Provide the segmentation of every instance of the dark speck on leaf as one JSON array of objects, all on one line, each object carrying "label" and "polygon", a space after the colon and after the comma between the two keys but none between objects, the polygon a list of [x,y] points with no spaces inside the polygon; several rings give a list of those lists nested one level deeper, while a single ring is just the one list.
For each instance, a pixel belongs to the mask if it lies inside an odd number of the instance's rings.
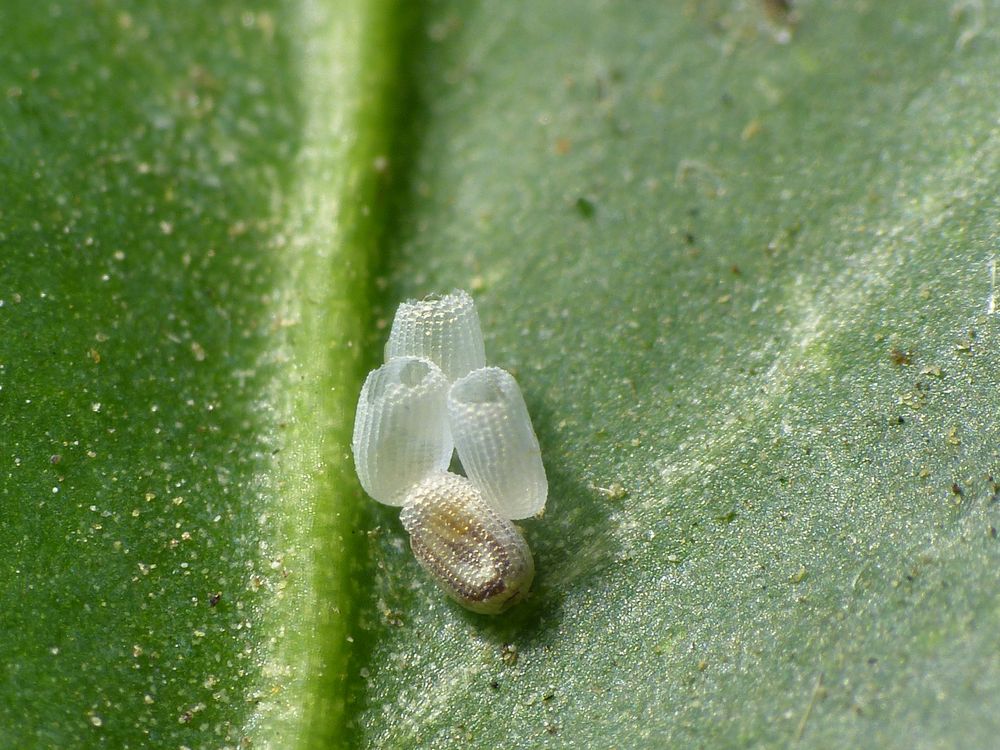
[{"label": "dark speck on leaf", "polygon": [[723,514],[716,516],[715,520],[720,523],[724,524],[728,524],[735,520],[737,516],[737,514],[733,509]]},{"label": "dark speck on leaf", "polygon": [[214,608],[222,598],[222,592],[216,592],[210,596],[209,601],[209,605]]},{"label": "dark speck on leaf", "polygon": [[790,0],[763,0],[763,4],[767,12],[775,16],[785,16],[790,12],[792,4]]},{"label": "dark speck on leaf", "polygon": [[912,356],[910,352],[901,350],[897,348],[893,348],[890,353],[890,357],[893,363],[898,366],[909,366],[912,362]]},{"label": "dark speck on leaf", "polygon": [[593,217],[596,211],[596,206],[593,201],[585,197],[579,197],[575,202],[576,209],[580,216],[586,219],[594,218]]}]

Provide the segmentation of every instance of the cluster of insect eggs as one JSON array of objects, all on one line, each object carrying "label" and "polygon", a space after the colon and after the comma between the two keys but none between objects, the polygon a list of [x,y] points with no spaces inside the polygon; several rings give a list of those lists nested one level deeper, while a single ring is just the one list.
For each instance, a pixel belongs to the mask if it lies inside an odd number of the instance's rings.
[{"label": "cluster of insect eggs", "polygon": [[[473,611],[495,615],[518,601],[528,592],[534,575],[534,563],[526,541],[512,521],[540,514],[547,498],[547,483],[538,443],[520,390],[511,373],[486,365],[482,331],[472,298],[458,289],[450,294],[402,303],[396,313],[385,350],[385,364],[368,374],[358,401],[352,447],[360,484],[372,498],[385,504],[402,507],[401,521],[409,535],[414,556],[449,596]],[[447,472],[455,451],[467,476]]]}]

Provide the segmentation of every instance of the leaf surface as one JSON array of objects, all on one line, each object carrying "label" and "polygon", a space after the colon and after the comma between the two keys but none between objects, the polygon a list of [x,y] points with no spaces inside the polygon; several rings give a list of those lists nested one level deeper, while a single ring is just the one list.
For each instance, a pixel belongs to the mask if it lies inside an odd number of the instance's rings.
[{"label": "leaf surface", "polygon": [[[693,747],[772,746],[989,747],[998,730],[996,645],[1000,454],[996,250],[1000,232],[997,2],[799,2],[790,18],[777,2],[409,4],[387,2],[44,6],[16,0],[0,8],[0,567],[0,745],[15,747]],[[473,291],[486,334],[488,361],[516,373],[541,441],[551,491],[544,518],[522,522],[539,570],[532,599],[498,619],[468,614],[444,598],[413,559],[396,510],[371,503],[356,484],[348,447],[355,399],[365,372],[379,362],[387,323],[400,299],[458,286]]]}]

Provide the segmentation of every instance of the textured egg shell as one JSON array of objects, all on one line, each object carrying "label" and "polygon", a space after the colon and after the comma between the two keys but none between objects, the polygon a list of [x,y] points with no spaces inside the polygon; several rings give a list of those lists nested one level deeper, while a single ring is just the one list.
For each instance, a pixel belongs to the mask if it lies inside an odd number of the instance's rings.
[{"label": "textured egg shell", "polygon": [[442,296],[431,296],[419,301],[406,301],[398,307],[385,349],[385,360],[406,356],[422,357],[435,362],[449,380],[453,381],[473,370],[485,366],[485,351],[479,319],[471,296],[466,291],[457,290]]},{"label": "textured egg shell", "polygon": [[500,516],[486,503],[478,489],[466,477],[444,472],[429,477],[412,489],[400,514],[402,524],[410,535],[413,553],[422,566],[448,595],[468,609],[485,614],[498,614],[519,601],[527,594],[534,576],[534,562],[527,543],[513,524]]},{"label": "textured egg shell", "polygon": [[352,446],[358,478],[365,491],[376,500],[388,505],[401,506],[411,487],[430,474],[446,469],[453,453],[453,445],[447,420],[446,401],[448,381],[438,367],[429,360],[411,357],[393,360],[370,373],[363,386],[357,408]]},{"label": "textured egg shell", "polygon": [[513,376],[498,367],[477,369],[452,384],[448,394],[448,415],[453,439],[465,473],[482,492],[485,499],[501,516],[510,519],[522,519],[538,514],[544,507],[547,497],[547,481],[538,443],[522,394]]}]

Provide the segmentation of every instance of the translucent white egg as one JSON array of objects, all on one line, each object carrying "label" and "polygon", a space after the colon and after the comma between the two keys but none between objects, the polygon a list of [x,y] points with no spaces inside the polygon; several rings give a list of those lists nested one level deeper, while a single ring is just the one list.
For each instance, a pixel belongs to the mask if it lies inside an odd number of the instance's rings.
[{"label": "translucent white egg", "polygon": [[452,436],[463,468],[470,480],[481,490],[486,501],[505,519],[522,519],[541,513],[546,502],[548,486],[539,446],[522,394],[513,376],[500,368],[488,367],[475,370],[452,384],[447,397],[448,417]]},{"label": "translucent white egg", "polygon": [[411,488],[430,474],[448,468],[453,452],[453,444],[448,424],[446,400],[448,381],[439,368],[430,360],[412,357],[394,359],[370,373],[362,388],[357,408],[352,446],[357,473],[362,487],[375,500],[389,505],[400,506]]},{"label": "translucent white egg", "polygon": [[529,547],[516,527],[498,514],[486,503],[477,487],[467,478],[444,472],[429,476],[412,489],[406,499],[400,518],[411,539],[411,547],[417,560],[447,594],[469,610],[486,614],[497,614],[519,601],[527,594],[534,576],[534,563]]},{"label": "translucent white egg", "polygon": [[471,296],[463,290],[455,290],[448,294],[402,303],[397,310],[385,349],[385,361],[406,356],[422,357],[431,360],[442,370],[450,382],[473,370],[485,366],[485,351],[479,319]]}]

